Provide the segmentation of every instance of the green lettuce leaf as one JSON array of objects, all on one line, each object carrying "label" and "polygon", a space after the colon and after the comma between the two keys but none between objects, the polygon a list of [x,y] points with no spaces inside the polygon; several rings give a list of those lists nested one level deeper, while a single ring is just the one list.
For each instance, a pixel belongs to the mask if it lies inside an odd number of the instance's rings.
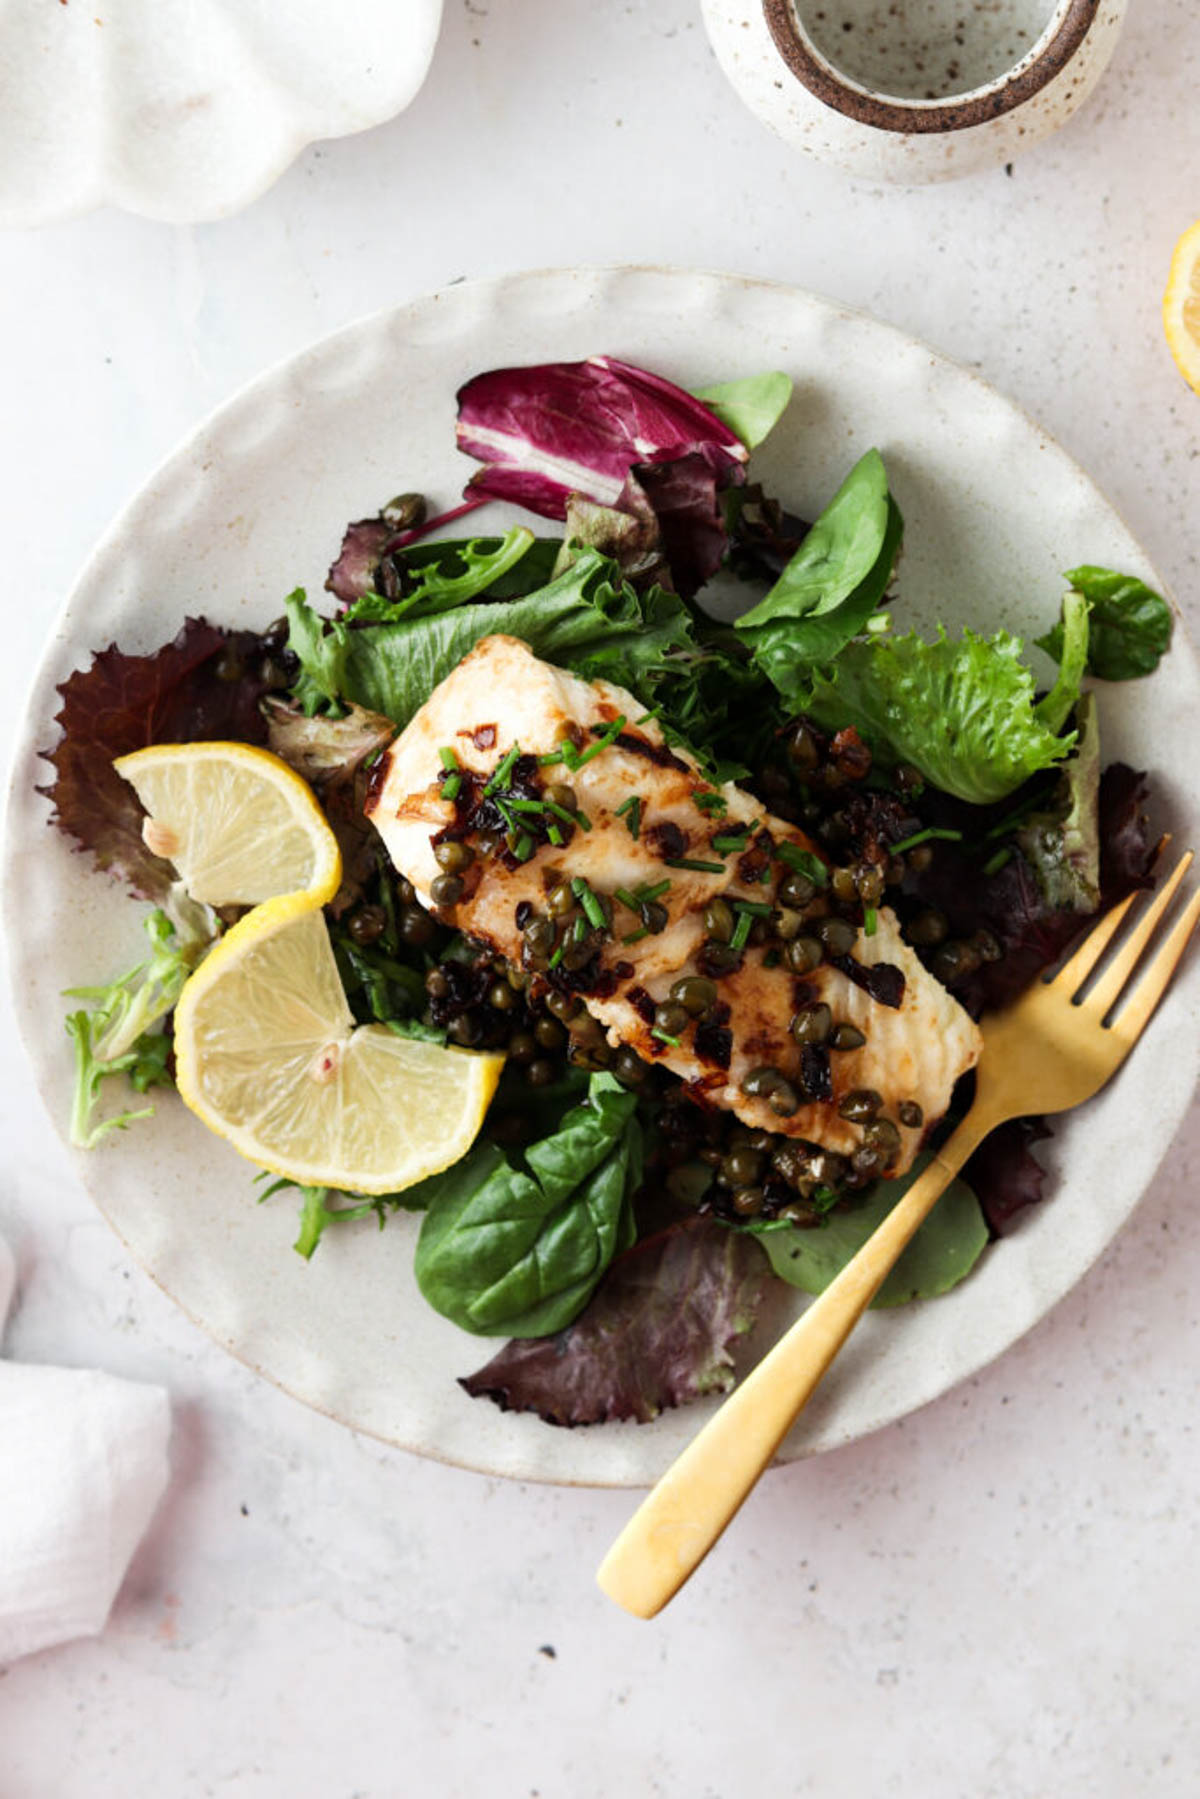
[{"label": "green lettuce leaf", "polygon": [[[1066,573],[1073,591],[1088,602],[1090,609],[1087,671],[1109,682],[1137,678],[1151,673],[1171,645],[1173,619],[1167,602],[1138,578],[1087,564]],[[1037,645],[1061,663],[1064,656],[1064,632],[1061,624],[1037,641]]]},{"label": "green lettuce leaf", "polygon": [[455,608],[486,593],[519,564],[536,543],[532,530],[515,526],[498,542],[494,539],[473,539],[455,543],[450,554],[415,565],[412,571],[413,585],[410,591],[393,600],[371,591],[353,602],[343,616],[346,622],[391,622],[406,618],[426,617]]},{"label": "green lettuce leaf", "polygon": [[581,1311],[613,1258],[635,1240],[631,1195],[641,1179],[641,1133],[635,1118],[637,1099],[605,1073],[591,1079],[586,1102],[566,1113],[556,1131],[527,1148],[518,1167],[494,1143],[479,1143],[463,1161],[421,1185],[427,1209],[415,1255],[415,1275],[423,1295],[435,1309],[472,1334],[535,1338],[561,1330]]},{"label": "green lettuce leaf", "polygon": [[1073,590],[1064,597],[1060,627],[1061,640],[1060,669],[1055,685],[1036,706],[1035,715],[1046,729],[1056,734],[1060,732],[1079,699],[1081,683],[1088,665],[1089,631],[1089,602]]},{"label": "green lettuce leaf", "polygon": [[914,765],[931,784],[971,803],[985,805],[1004,798],[1034,773],[1057,765],[1074,748],[1075,733],[1057,736],[1035,714],[1033,673],[1021,662],[1022,641],[1003,630],[986,639],[966,630],[956,642],[940,629],[937,640],[928,644],[915,635],[861,639],[848,644],[831,667],[814,670],[796,696],[797,707],[831,730],[853,725],[879,756]]},{"label": "green lettuce leaf", "polygon": [[765,598],[737,621],[737,627],[753,648],[755,661],[786,696],[802,682],[808,664],[829,661],[861,630],[887,590],[903,536],[903,519],[889,492],[886,473],[879,451],[870,450],[860,459],[809,531]]},{"label": "green lettuce leaf", "polygon": [[1100,852],[1099,797],[1101,770],[1099,736],[1094,697],[1090,693],[1080,698],[1075,713],[1077,748],[1064,766],[1047,805],[1028,815],[1015,835],[1015,841],[1033,870],[1046,903],[1057,910],[1091,914],[1100,906]]},{"label": "green lettuce leaf", "polygon": [[[989,1232],[976,1196],[961,1178],[952,1181],[889,1274],[872,1304],[876,1307],[890,1307],[946,1293],[970,1272],[989,1240]],[[777,1275],[813,1296],[823,1292],[884,1219],[930,1158],[919,1156],[911,1174],[897,1180],[880,1182],[864,1203],[850,1211],[830,1213],[822,1226],[808,1230],[775,1223],[753,1228]]]},{"label": "green lettuce leaf", "polygon": [[788,405],[793,391],[793,381],[785,373],[774,371],[755,376],[711,385],[694,393],[749,448],[754,448],[767,437]]}]

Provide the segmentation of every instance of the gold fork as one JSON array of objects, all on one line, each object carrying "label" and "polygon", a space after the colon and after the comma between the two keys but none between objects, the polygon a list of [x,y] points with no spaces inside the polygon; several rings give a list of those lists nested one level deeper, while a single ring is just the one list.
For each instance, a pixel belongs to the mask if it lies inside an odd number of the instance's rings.
[{"label": "gold fork", "polygon": [[1194,895],[1116,1013],[1110,1018],[1193,859],[1188,851],[1090,989],[1085,986],[1137,896],[1133,895],[1107,912],[1055,977],[1038,982],[1014,1004],[985,1022],[974,1105],[915,1182],[840,1274],[731,1395],[653,1489],[609,1551],[596,1576],[603,1591],[635,1616],[652,1617],[667,1603],[708,1553],[750,1492],[895,1262],[956,1172],[991,1129],[1013,1117],[1066,1110],[1092,1097],[1120,1066],[1147,1024],[1200,917],[1200,892]]}]

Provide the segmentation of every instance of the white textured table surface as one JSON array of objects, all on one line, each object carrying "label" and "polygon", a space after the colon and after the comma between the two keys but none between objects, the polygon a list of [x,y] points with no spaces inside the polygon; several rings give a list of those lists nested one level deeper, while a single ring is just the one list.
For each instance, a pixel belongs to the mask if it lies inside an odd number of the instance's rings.
[{"label": "white textured table surface", "polygon": [[[711,1562],[654,1625],[634,1624],[593,1589],[592,1568],[631,1507],[628,1494],[513,1487],[394,1453],[309,1413],[222,1356],[130,1263],[79,1189],[34,1095],[10,1027],[2,1038],[0,1225],[19,1252],[22,1283],[8,1353],[162,1380],[175,1398],[174,1482],[102,1637],[20,1662],[0,1677],[0,1799],[374,1798],[437,1793],[439,1799],[901,1795],[931,1799],[1194,1794],[1200,1743],[1195,1697],[1200,1247],[1194,1204],[1200,1112],[1175,1144],[1131,1226],[1078,1290],[1001,1363],[917,1416],[853,1448],[769,1476]],[[265,365],[355,316],[468,274],[575,261],[662,261],[768,274],[868,308],[978,368],[1045,422],[1108,489],[1200,628],[1200,404],[1177,379],[1159,335],[1158,300],[1172,241],[1198,210],[1200,21],[1191,0],[1134,8],[1112,68],[1094,100],[1060,136],[1012,168],[950,187],[902,192],[856,186],[786,151],[746,114],[718,72],[688,0],[488,6],[451,4],[429,82],[407,115],[365,136],[314,149],[252,210],[219,226],[172,230],[109,213],[0,241],[0,537],[6,561],[0,726],[6,749],[28,669],[80,561],[116,508],[195,419]]]}]

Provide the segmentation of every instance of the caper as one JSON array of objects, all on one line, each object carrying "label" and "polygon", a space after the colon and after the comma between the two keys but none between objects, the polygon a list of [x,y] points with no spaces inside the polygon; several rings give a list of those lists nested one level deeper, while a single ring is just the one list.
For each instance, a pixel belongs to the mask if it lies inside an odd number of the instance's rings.
[{"label": "caper", "polygon": [[456,1015],[450,1022],[447,1028],[447,1035],[452,1042],[462,1047],[476,1047],[483,1037],[483,1029],[480,1021],[473,1012],[465,1011]]},{"label": "caper", "polygon": [[708,974],[714,977],[736,972],[741,965],[741,954],[728,944],[708,940],[704,945],[702,951],[703,966]]},{"label": "caper", "polygon": [[792,1083],[781,1077],[778,1083],[768,1096],[767,1103],[773,1112],[782,1117],[790,1117],[800,1108],[800,1096]]},{"label": "caper", "polygon": [[434,879],[430,887],[430,895],[436,907],[452,907],[461,898],[465,884],[457,874],[443,874]]},{"label": "caper", "polygon": [[397,924],[398,933],[402,942],[409,947],[419,948],[426,947],[434,938],[437,928],[435,921],[423,909],[413,906],[402,909],[398,915]]},{"label": "caper", "polygon": [[541,1049],[552,1050],[560,1049],[565,1046],[567,1033],[563,1025],[549,1016],[539,1017],[534,1026],[534,1038]]},{"label": "caper", "polygon": [[847,1159],[836,1152],[825,1150],[817,1150],[810,1160],[810,1170],[815,1182],[830,1188],[837,1188],[845,1180],[848,1167]]},{"label": "caper", "polygon": [[510,1011],[518,1004],[518,996],[506,980],[499,980],[490,987],[488,994],[488,1005],[499,1011]]},{"label": "caper", "polygon": [[820,758],[819,746],[811,729],[805,723],[799,723],[789,737],[787,747],[788,757],[799,774],[803,775],[812,772],[818,765]]},{"label": "caper", "polygon": [[383,933],[387,924],[387,914],[382,906],[374,905],[363,905],[356,909],[351,915],[347,923],[347,930],[353,942],[360,946],[367,946],[376,942]]},{"label": "caper", "polygon": [[476,854],[469,844],[455,839],[446,839],[437,845],[434,854],[438,865],[447,873],[453,875],[460,874],[473,863]]},{"label": "caper", "polygon": [[686,1006],[675,1000],[669,1000],[656,1006],[654,1017],[654,1028],[662,1034],[670,1036],[679,1036],[687,1027],[691,1020],[691,1016]]},{"label": "caper", "polygon": [[510,986],[517,992],[523,991],[527,984],[528,978],[525,972],[514,964],[508,964],[505,970],[505,978]]},{"label": "caper", "polygon": [[537,1043],[531,1031],[523,1030],[513,1034],[508,1043],[507,1050],[509,1059],[519,1065],[531,1063],[537,1055]]},{"label": "caper", "polygon": [[604,1029],[592,1015],[581,1009],[570,1021],[570,1031],[574,1040],[590,1048],[606,1041]]},{"label": "caper", "polygon": [[803,907],[813,899],[817,891],[815,882],[808,876],[797,870],[788,873],[781,881],[778,888],[778,898],[782,903],[795,907]]},{"label": "caper", "polygon": [[850,903],[858,897],[858,887],[854,871],[849,868],[837,868],[832,873],[830,885],[835,898],[844,903]]},{"label": "caper", "polygon": [[504,833],[495,831],[481,831],[476,836],[476,844],[478,855],[486,858],[495,854],[500,847],[504,840]]},{"label": "caper", "polygon": [[936,979],[947,984],[963,979],[978,969],[982,959],[972,945],[960,940],[949,940],[936,949],[930,960],[930,968]]},{"label": "caper", "polygon": [[778,1215],[783,1220],[797,1228],[805,1229],[815,1227],[819,1221],[819,1215],[810,1205],[792,1202],[782,1208]]},{"label": "caper", "polygon": [[826,1042],[832,1027],[832,1014],[829,1006],[821,1001],[811,1001],[802,1006],[793,1017],[789,1027],[794,1040],[801,1044],[820,1044]]},{"label": "caper", "polygon": [[828,1041],[831,1049],[844,1052],[860,1048],[866,1043],[866,1035],[857,1027],[844,1021],[834,1026]]},{"label": "caper", "polygon": [[726,1156],[721,1165],[722,1178],[732,1187],[755,1185],[762,1178],[764,1158],[760,1153],[746,1148],[738,1148]]},{"label": "caper", "polygon": [[859,865],[855,872],[855,879],[858,896],[864,906],[878,906],[883,897],[885,885],[884,872],[874,864],[865,863]]},{"label": "caper", "polygon": [[857,938],[855,927],[848,921],[835,915],[818,920],[815,930],[827,953],[831,956],[840,956],[849,954]]},{"label": "caper", "polygon": [[546,1009],[556,1019],[565,1022],[574,1018],[581,1010],[582,1002],[577,995],[554,990],[548,994],[544,1002]]},{"label": "caper", "polygon": [[806,934],[797,937],[788,943],[785,953],[785,961],[792,972],[801,974],[810,972],[821,964],[824,954],[823,947],[819,940],[812,936]]},{"label": "caper", "polygon": [[267,655],[259,665],[258,678],[266,690],[273,692],[291,685],[294,678],[294,671],[288,667],[288,658],[278,658]]},{"label": "caper", "polygon": [[949,927],[945,915],[931,906],[920,910],[908,922],[904,928],[904,934],[908,942],[917,947],[935,947],[944,942],[948,935]]},{"label": "caper", "polygon": [[435,967],[426,974],[424,984],[426,992],[433,998],[445,998],[450,992],[450,981],[445,971],[439,967]]},{"label": "caper", "polygon": [[239,653],[228,645],[218,656],[214,665],[214,672],[218,680],[224,683],[233,683],[241,680],[245,674],[245,664]]},{"label": "caper", "polygon": [[617,1051],[612,1063],[612,1073],[621,1084],[628,1087],[638,1087],[645,1081],[648,1071],[648,1065],[631,1049],[624,1047]]},{"label": "caper", "polygon": [[762,1187],[755,1185],[747,1185],[737,1189],[732,1196],[732,1204],[735,1211],[742,1216],[754,1216],[762,1211],[766,1195]]},{"label": "caper", "polygon": [[665,929],[669,921],[669,914],[666,908],[660,903],[656,901],[649,901],[642,906],[640,914],[644,928],[652,934],[658,934]]},{"label": "caper", "polygon": [[1003,958],[1004,952],[1000,943],[994,934],[985,928],[974,933],[971,943],[984,963],[997,962]]},{"label": "caper", "polygon": [[567,972],[578,973],[587,967],[595,952],[595,946],[590,936],[578,942],[568,943],[563,953],[562,966]]},{"label": "caper", "polygon": [[879,1148],[871,1144],[863,1143],[851,1154],[850,1165],[856,1175],[867,1177],[872,1177],[880,1173],[886,1165],[886,1158]]},{"label": "caper", "polygon": [[554,951],[556,936],[554,924],[550,919],[535,918],[526,925],[523,934],[524,945],[529,954],[535,957],[548,956]]},{"label": "caper", "polygon": [[406,877],[397,877],[395,884],[396,896],[401,905],[410,905],[414,903],[415,897],[415,889]]},{"label": "caper", "polygon": [[392,498],[383,509],[383,514],[397,532],[409,530],[425,522],[426,514],[426,503],[424,495],[416,492],[407,492]]},{"label": "caper", "polygon": [[555,1063],[547,1057],[538,1057],[528,1064],[525,1077],[530,1086],[543,1087],[552,1084],[558,1075]]},{"label": "caper", "polygon": [[553,783],[546,790],[546,798],[555,805],[566,811],[574,813],[578,810],[578,799],[574,788],[564,783]]},{"label": "caper", "polygon": [[885,880],[887,885],[896,886],[902,884],[906,871],[905,856],[892,854],[888,856],[885,871]]},{"label": "caper", "polygon": [[801,913],[787,906],[778,908],[771,914],[770,923],[771,929],[775,937],[782,942],[789,943],[796,938],[803,922]]},{"label": "caper", "polygon": [[281,615],[271,622],[261,635],[259,641],[264,651],[273,654],[285,649],[290,633],[290,622],[286,615]]},{"label": "caper", "polygon": [[689,976],[675,982],[670,989],[670,1000],[681,1004],[692,1017],[700,1017],[716,1003],[718,996],[717,988],[712,981],[700,976]]},{"label": "caper", "polygon": [[913,1129],[920,1128],[924,1121],[924,1113],[920,1105],[913,1101],[903,1101],[897,1108],[897,1114],[901,1123],[907,1127]]},{"label": "caper", "polygon": [[864,1127],[863,1140],[880,1151],[885,1159],[885,1164],[892,1162],[900,1150],[901,1142],[899,1131],[891,1120],[884,1118],[876,1118]]},{"label": "caper", "polygon": [[724,900],[717,897],[708,902],[704,910],[704,921],[705,929],[709,937],[722,944],[728,943],[732,937],[736,923],[732,907]]},{"label": "caper", "polygon": [[551,889],[547,897],[547,908],[552,918],[561,919],[576,908],[576,899],[569,882],[565,882]]},{"label": "caper", "polygon": [[750,1097],[767,1097],[783,1079],[778,1070],[768,1065],[759,1065],[748,1071],[741,1081],[741,1091]]},{"label": "caper", "polygon": [[839,1115],[852,1122],[868,1122],[874,1119],[882,1108],[883,1102],[882,1096],[874,1089],[853,1089],[846,1094],[838,1107]]},{"label": "caper", "polygon": [[932,845],[928,843],[923,843],[913,847],[907,854],[908,867],[914,873],[920,874],[928,871],[932,863],[934,853]]}]

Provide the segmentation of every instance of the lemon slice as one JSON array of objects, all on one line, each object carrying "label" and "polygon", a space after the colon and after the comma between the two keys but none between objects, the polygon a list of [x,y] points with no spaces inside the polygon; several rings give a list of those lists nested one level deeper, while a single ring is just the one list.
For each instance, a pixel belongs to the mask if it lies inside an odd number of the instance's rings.
[{"label": "lemon slice", "polygon": [[1200,393],[1200,220],[1180,238],[1173,255],[1163,305],[1164,328],[1167,340],[1179,370],[1194,390]]},{"label": "lemon slice", "polygon": [[185,986],[174,1017],[178,1091],[192,1111],[250,1161],[302,1183],[372,1194],[398,1191],[462,1158],[478,1133],[505,1059],[399,1036],[380,1025],[356,1026],[344,995],[323,915],[307,895],[296,894],[270,900],[246,915],[223,937]]},{"label": "lemon slice", "polygon": [[147,814],[142,834],[150,850],[172,862],[191,898],[212,905],[253,905],[276,896],[302,892],[321,905],[333,897],[342,878],[338,843],[307,783],[280,759],[266,750],[234,741],[153,745],[115,760],[114,769],[132,784]]}]

